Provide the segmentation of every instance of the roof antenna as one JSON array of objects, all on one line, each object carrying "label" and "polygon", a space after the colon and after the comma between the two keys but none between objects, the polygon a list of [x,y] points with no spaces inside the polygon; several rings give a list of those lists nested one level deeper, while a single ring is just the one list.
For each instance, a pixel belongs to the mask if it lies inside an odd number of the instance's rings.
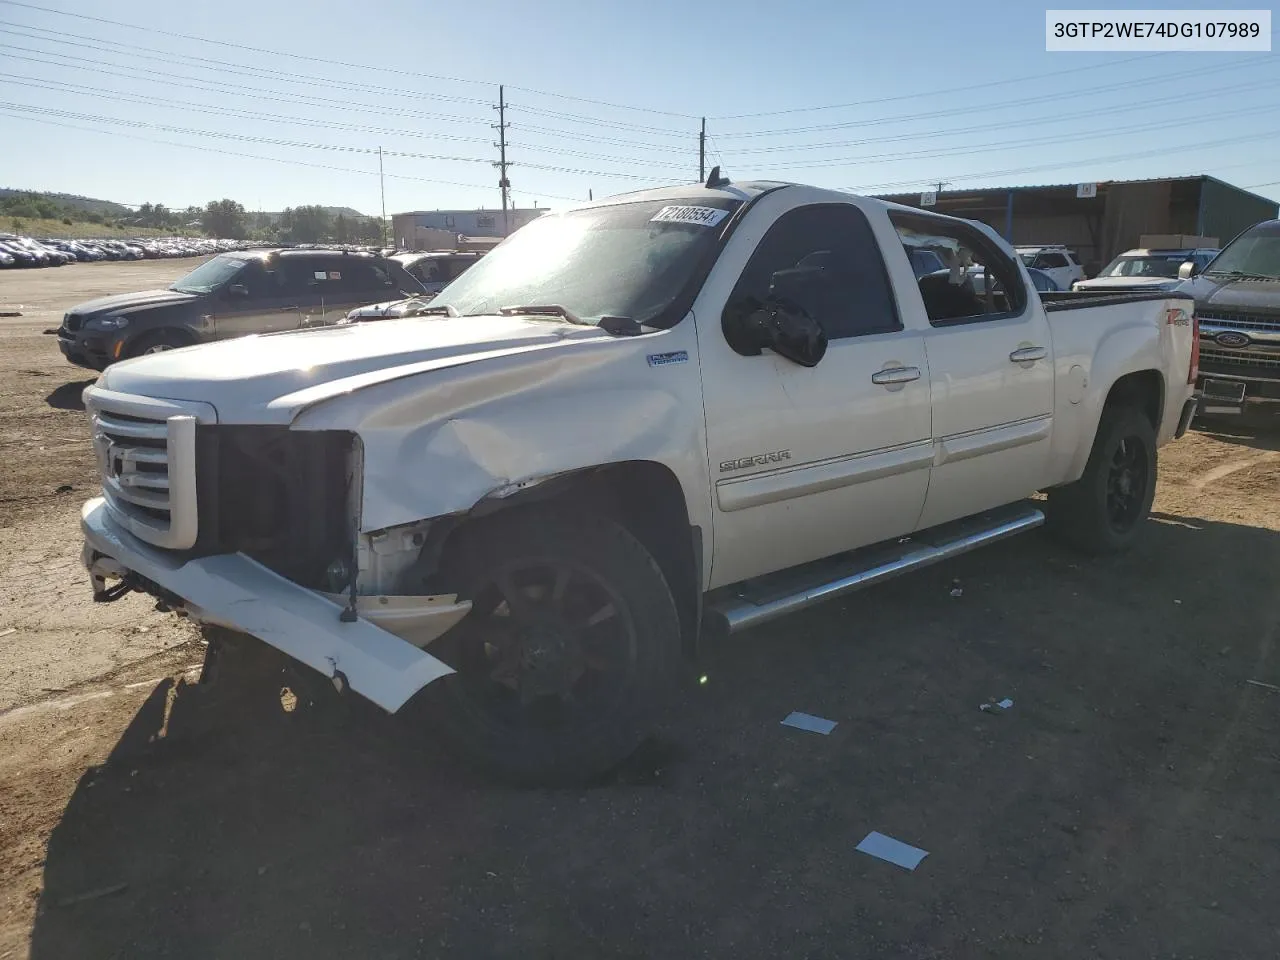
[{"label": "roof antenna", "polygon": [[705,188],[716,188],[725,186],[729,184],[730,180],[726,177],[721,176],[719,164],[712,168],[705,184]]}]

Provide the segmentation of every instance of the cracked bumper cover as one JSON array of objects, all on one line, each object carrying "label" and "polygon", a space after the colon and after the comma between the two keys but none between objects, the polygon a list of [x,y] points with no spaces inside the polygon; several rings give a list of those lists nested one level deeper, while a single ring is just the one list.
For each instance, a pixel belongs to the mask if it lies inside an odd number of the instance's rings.
[{"label": "cracked bumper cover", "polygon": [[[454,671],[448,665],[363,616],[352,622],[340,622],[341,606],[321,594],[293,583],[240,553],[185,560],[144,544],[111,520],[103,498],[89,500],[82,509],[81,526],[85,541],[84,558],[96,592],[101,592],[105,577],[134,573],[182,599],[193,619],[247,633],[331,678],[341,677],[351,689],[393,713],[425,685]],[[464,615],[469,604],[442,606],[425,616],[440,617],[441,633]]]}]

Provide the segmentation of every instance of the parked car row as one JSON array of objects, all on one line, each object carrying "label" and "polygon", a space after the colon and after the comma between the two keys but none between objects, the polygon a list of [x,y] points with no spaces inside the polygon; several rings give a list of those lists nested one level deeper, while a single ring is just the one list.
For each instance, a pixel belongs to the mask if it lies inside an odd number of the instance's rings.
[{"label": "parked car row", "polygon": [[60,349],[71,363],[99,371],[119,360],[215,340],[336,324],[353,308],[371,302],[429,297],[426,289],[397,262],[374,254],[341,249],[283,249],[226,251],[208,260],[166,288],[108,297],[78,305],[66,313],[57,332]]},{"label": "parked car row", "polygon": [[75,262],[115,261],[204,256],[228,251],[248,249],[251,245],[248,241],[220,240],[201,238],[139,238],[128,240],[104,239],[86,239],[80,240],[48,238],[37,239],[10,234],[0,234],[0,267],[34,267],[57,266]]}]

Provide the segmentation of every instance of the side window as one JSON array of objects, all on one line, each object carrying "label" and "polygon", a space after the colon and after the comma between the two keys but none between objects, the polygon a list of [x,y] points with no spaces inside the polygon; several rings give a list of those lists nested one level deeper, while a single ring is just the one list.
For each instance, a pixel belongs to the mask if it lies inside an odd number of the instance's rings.
[{"label": "side window", "polygon": [[354,260],[348,264],[344,277],[346,281],[343,288],[360,293],[380,293],[394,287],[395,283],[385,265],[371,260]]},{"label": "side window", "polygon": [[476,258],[466,257],[459,257],[448,262],[448,266],[443,279],[448,280],[454,279],[463,273],[476,262]]},{"label": "side window", "polygon": [[935,326],[986,320],[1021,313],[1027,305],[1027,291],[1015,262],[978,231],[964,224],[925,215],[894,213],[890,218],[906,247],[926,246],[938,253],[944,263],[944,270],[920,277],[917,282],[930,323]]},{"label": "side window", "polygon": [[253,259],[246,262],[245,266],[238,272],[232,282],[244,285],[248,292],[248,299],[257,300],[269,298],[274,295],[276,275],[274,271],[269,272],[264,267],[261,261]]},{"label": "side window", "polygon": [[419,279],[424,283],[436,283],[443,282],[446,278],[442,261],[438,258],[430,258],[422,260],[416,267],[415,271]]},{"label": "side window", "polygon": [[323,258],[307,257],[282,258],[280,271],[283,275],[283,290],[289,295],[305,298],[312,297],[318,299],[326,295],[333,287],[329,277],[328,263]]},{"label": "side window", "polygon": [[825,204],[798,208],[783,215],[766,233],[749,260],[730,297],[727,310],[753,310],[771,298],[788,300],[800,306],[822,325],[829,340],[893,331],[901,328],[879,246],[863,213],[851,205]]}]

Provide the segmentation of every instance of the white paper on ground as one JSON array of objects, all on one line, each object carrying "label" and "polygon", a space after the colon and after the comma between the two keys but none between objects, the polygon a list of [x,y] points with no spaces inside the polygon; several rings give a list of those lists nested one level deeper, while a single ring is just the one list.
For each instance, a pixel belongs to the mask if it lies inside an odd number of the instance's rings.
[{"label": "white paper on ground", "polygon": [[810,732],[827,735],[835,728],[837,722],[800,712],[791,712],[781,723],[785,725]]},{"label": "white paper on ground", "polygon": [[875,831],[871,831],[855,849],[861,852],[888,861],[909,870],[914,870],[923,859],[928,855],[927,851],[912,846]]}]

